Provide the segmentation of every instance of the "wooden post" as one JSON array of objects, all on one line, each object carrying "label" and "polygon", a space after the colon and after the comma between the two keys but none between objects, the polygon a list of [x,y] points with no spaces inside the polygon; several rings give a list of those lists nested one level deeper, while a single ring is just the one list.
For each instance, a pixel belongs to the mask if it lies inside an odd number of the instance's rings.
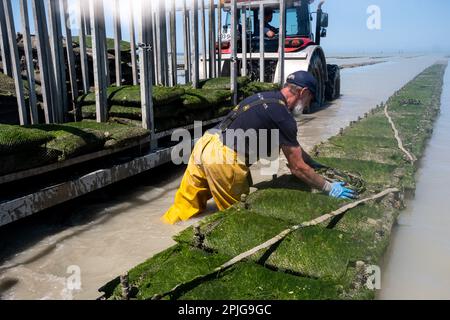
[{"label": "wooden post", "polygon": [[209,47],[210,51],[209,55],[210,57],[209,64],[210,70],[209,77],[211,78],[216,77],[216,48],[215,50],[216,42],[216,28],[215,11],[215,7],[214,0],[210,0],[210,6],[209,4],[210,9],[209,14]]},{"label": "wooden post", "polygon": [[90,8],[92,31],[93,68],[95,89],[96,105],[96,116],[97,122],[106,122],[107,118],[107,87],[105,81],[105,63],[104,59],[106,59],[104,47],[102,47],[103,43],[101,39],[104,34],[104,27],[103,23],[104,19],[103,5],[103,1],[94,0],[90,0]]},{"label": "wooden post", "polygon": [[260,51],[260,82],[264,82],[265,80],[265,56],[264,58],[265,53],[264,40],[265,36],[264,31],[264,15],[265,17],[264,10],[264,4],[261,3],[259,7],[259,18],[260,26],[259,24],[260,32],[260,45],[259,43],[260,48],[259,53]]},{"label": "wooden post", "polygon": [[176,0],[172,0],[171,4],[170,19],[170,36],[171,58],[171,81],[170,85],[173,86],[177,85],[177,44],[176,31],[177,33],[176,26]]},{"label": "wooden post", "polygon": [[189,21],[189,13],[187,9],[187,0],[183,0],[183,20],[184,42],[184,68],[185,82],[186,84],[190,82],[190,57],[191,53],[190,48],[190,42]]},{"label": "wooden post", "polygon": [[152,1],[142,1],[141,16],[139,28],[139,42],[144,45],[139,49],[140,60],[139,58],[141,79],[140,86],[141,90],[142,126],[150,131],[151,133],[152,148],[156,147],[156,142],[153,137],[155,132],[153,107],[152,94],[152,66],[153,58],[151,53],[152,33],[153,26],[152,19]]},{"label": "wooden post", "polygon": [[137,85],[139,83],[138,74],[136,51],[136,44],[135,31],[134,14],[134,10],[133,1],[129,1],[130,17],[129,15],[130,23],[129,27],[130,29],[130,41],[132,69],[133,85]]},{"label": "wooden post", "polygon": [[247,10],[245,6],[244,5],[241,9],[241,18],[242,32],[241,36],[242,42],[242,76],[247,76],[247,22],[246,24],[247,16]]},{"label": "wooden post", "polygon": [[37,104],[37,100],[35,88],[35,79],[33,59],[32,48],[29,19],[28,12],[28,4],[27,0],[20,0],[20,9],[21,13],[22,25],[24,44],[24,48],[26,60],[27,68],[27,75],[29,86],[29,110],[31,118],[31,123],[35,124],[39,123],[38,114]]},{"label": "wooden post", "polygon": [[284,70],[285,60],[285,46],[286,24],[286,0],[280,0],[280,18],[279,39],[279,84],[283,86],[285,74]]},{"label": "wooden post", "polygon": [[208,67],[207,58],[207,53],[208,51],[206,43],[206,22],[205,11],[204,0],[199,0],[200,2],[201,31],[202,38],[201,39],[202,43],[203,55],[203,71],[204,69],[203,75],[204,79],[208,79],[208,74],[207,65]]},{"label": "wooden post", "polygon": [[231,0],[231,59],[230,63],[231,69],[230,75],[231,79],[231,85],[232,101],[235,106],[238,102],[238,87],[237,82],[238,70],[237,47],[237,16],[238,12],[237,11],[237,0]]},{"label": "wooden post", "polygon": [[58,1],[48,0],[48,7],[50,23],[50,28],[51,50],[54,67],[56,89],[54,93],[56,103],[53,104],[57,121],[61,123],[66,120],[67,106],[67,95],[65,62],[62,43],[61,18],[61,9]]},{"label": "wooden post", "polygon": [[16,35],[14,23],[14,18],[13,14],[10,0],[3,0],[2,3],[5,15],[6,21],[7,37],[8,35],[9,41],[10,53],[12,65],[12,76],[14,80],[17,100],[19,117],[21,125],[27,125],[29,122],[28,117],[27,110],[24,98],[24,89],[21,74],[19,55],[17,45],[16,39]]},{"label": "wooden post", "polygon": [[35,29],[37,44],[38,59],[41,78],[41,84],[44,108],[45,121],[47,124],[55,122],[55,116],[53,108],[53,93],[55,84],[54,79],[53,63],[51,61],[51,57],[49,47],[48,30],[47,28],[45,10],[43,0],[32,0],[33,14],[35,25]]},{"label": "wooden post", "polygon": [[76,101],[78,97],[78,89],[76,69],[75,58],[73,50],[72,32],[70,18],[70,14],[68,10],[68,5],[67,0],[61,0],[61,6],[63,10],[65,22],[66,40],[66,45],[67,57],[72,95],[72,109],[74,113],[75,119],[78,122],[77,110],[76,106],[77,102]]},{"label": "wooden post", "polygon": [[191,23],[192,45],[192,80],[193,88],[199,88],[199,56],[198,21],[198,4],[197,0],[191,0],[191,7],[192,5],[191,12]]},{"label": "wooden post", "polygon": [[218,3],[218,51],[218,56],[217,61],[218,65],[217,70],[217,77],[221,77],[222,61],[222,27],[223,29],[222,20],[222,5],[221,0],[219,0]]},{"label": "wooden post", "polygon": [[[83,85],[83,91],[86,95],[90,90],[89,77],[89,69],[86,50],[86,35],[85,31],[86,27],[85,20],[86,22],[86,15],[85,17],[86,11],[89,19],[89,4],[86,8],[84,5],[86,4],[85,0],[79,0],[79,12],[78,16],[79,30],[80,59],[81,63],[82,83]],[[90,22],[89,25],[90,27]]]},{"label": "wooden post", "polygon": [[116,87],[120,87],[122,83],[122,69],[121,62],[122,64],[121,53],[121,45],[122,37],[121,26],[120,9],[119,0],[114,0],[113,20],[114,30],[114,36],[115,58],[115,65]]},{"label": "wooden post", "polygon": [[8,34],[6,24],[6,20],[4,8],[1,4],[0,6],[0,45],[1,55],[3,67],[3,73],[9,76],[12,76],[12,64],[11,60],[9,42],[8,38]]}]

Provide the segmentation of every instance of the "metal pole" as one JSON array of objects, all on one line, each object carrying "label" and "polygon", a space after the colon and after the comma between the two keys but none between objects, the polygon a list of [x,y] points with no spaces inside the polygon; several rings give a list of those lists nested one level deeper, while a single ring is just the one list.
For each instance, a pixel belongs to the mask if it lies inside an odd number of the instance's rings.
[{"label": "metal pole", "polygon": [[222,22],[222,5],[221,0],[219,0],[218,3],[218,56],[217,60],[218,64],[217,69],[217,77],[221,77],[222,59],[222,27],[223,29]]},{"label": "metal pole", "polygon": [[191,20],[191,24],[192,42],[192,83],[194,88],[199,88],[199,56],[198,25],[198,4],[197,0],[192,0],[192,6],[191,13],[192,17]]},{"label": "metal pole", "polygon": [[60,0],[61,2],[60,4],[63,9],[65,23],[66,37],[66,44],[67,58],[70,78],[70,82],[72,94],[72,109],[74,112],[75,120],[78,120],[77,112],[76,107],[76,101],[78,97],[78,90],[76,70],[75,59],[73,48],[72,33],[70,19],[70,14],[68,11],[68,5],[67,0]]},{"label": "metal pole", "polygon": [[242,36],[242,76],[247,76],[247,25],[246,21],[247,15],[247,11],[246,7],[243,6],[241,10],[241,17],[242,33],[241,38]]},{"label": "metal pole", "polygon": [[215,5],[214,0],[210,0],[209,7],[210,8],[209,15],[209,50],[210,48],[209,57],[210,57],[209,64],[210,71],[209,76],[211,78],[216,77],[216,52],[215,48],[216,42],[216,30],[215,9]]},{"label": "metal pole", "polygon": [[137,62],[136,51],[136,44],[135,31],[134,14],[134,10],[133,1],[129,1],[129,5],[130,14],[129,16],[130,22],[129,26],[130,30],[130,51],[131,55],[132,71],[133,85],[137,85],[139,83],[138,74]]},{"label": "metal pole", "polygon": [[0,7],[0,45],[1,55],[3,67],[3,73],[7,75],[12,76],[12,64],[11,60],[9,42],[8,38],[8,34],[6,26],[6,19],[5,15],[4,8],[1,4]]},{"label": "metal pole", "polygon": [[27,75],[29,86],[29,106],[31,118],[31,123],[36,125],[39,121],[38,116],[37,104],[37,100],[35,88],[35,80],[33,59],[32,50],[32,45],[31,40],[29,19],[28,12],[28,4],[27,0],[20,0],[20,7],[22,23],[22,27],[24,39],[24,48],[26,60],[27,68]]},{"label": "metal pole", "polygon": [[151,45],[153,33],[152,31],[153,27],[152,18],[152,1],[142,1],[141,16],[139,30],[139,42],[145,46],[139,50],[140,57],[139,61],[140,63],[140,71],[141,79],[140,86],[141,90],[142,126],[147,129],[150,130],[152,142],[151,147],[156,148],[156,141],[153,139],[155,131],[152,95],[152,63],[153,59],[151,55]]},{"label": "metal pole", "polygon": [[113,20],[114,30],[114,37],[115,59],[115,67],[116,87],[120,87],[122,83],[122,74],[121,43],[122,39],[121,24],[120,9],[119,0],[114,0]]},{"label": "metal pole", "polygon": [[170,31],[171,56],[171,85],[173,86],[177,85],[177,51],[176,24],[176,0],[172,0],[172,3],[170,15],[170,27],[171,33]]},{"label": "metal pole", "polygon": [[97,122],[106,122],[107,118],[107,87],[105,81],[105,66],[104,59],[106,58],[104,55],[105,50],[102,46],[103,29],[104,27],[102,23],[104,14],[102,1],[94,0],[90,0],[90,7],[92,32],[93,67],[95,88],[96,106],[96,116]]},{"label": "metal pole", "polygon": [[55,122],[53,107],[53,96],[52,96],[54,84],[54,78],[53,65],[50,58],[48,32],[43,0],[32,0],[33,15],[35,24],[35,31],[37,43],[38,60],[41,79],[41,84],[44,109],[45,121],[47,124]]},{"label": "metal pole", "polygon": [[237,81],[238,71],[237,48],[237,13],[238,15],[237,8],[237,0],[231,0],[231,59],[230,63],[231,67],[231,71],[230,73],[231,79],[231,86],[232,100],[234,105],[237,105],[238,101],[238,90]]},{"label": "metal pole", "polygon": [[82,9],[83,13],[83,16],[85,29],[80,29],[84,31],[86,36],[91,36],[92,33],[90,11],[89,13],[90,8],[89,4],[89,0],[80,0],[80,5],[82,5],[81,11]]},{"label": "metal pole", "polygon": [[285,72],[284,73],[285,57],[285,38],[286,10],[286,0],[280,0],[280,18],[279,39],[279,83],[281,86],[284,82]]},{"label": "metal pole", "polygon": [[200,0],[201,23],[201,31],[202,37],[201,42],[202,40],[203,58],[203,75],[204,79],[208,79],[208,73],[207,66],[208,68],[207,57],[207,53],[208,51],[206,43],[206,22],[205,11],[204,0]]},{"label": "metal pole", "polygon": [[260,27],[259,25],[260,31],[260,45],[259,43],[260,49],[260,82],[264,82],[265,80],[265,53],[264,40],[265,36],[264,31],[264,15],[265,17],[264,10],[264,4],[261,3],[259,7],[259,17]]},{"label": "metal pole", "polygon": [[56,91],[54,92],[56,104],[52,104],[56,113],[57,122],[63,122],[66,120],[67,106],[67,95],[65,62],[62,43],[61,18],[61,9],[58,1],[48,0],[48,6],[50,22],[51,50],[54,67],[56,88],[55,86]]},{"label": "metal pole", "polygon": [[5,14],[6,20],[6,25],[7,33],[9,40],[10,53],[12,65],[12,76],[14,80],[17,100],[19,117],[21,125],[27,125],[29,122],[27,113],[27,109],[25,104],[24,93],[24,89],[22,80],[21,76],[19,55],[17,46],[15,29],[11,4],[10,0],[3,0],[3,6]]},{"label": "metal pole", "polygon": [[85,27],[86,29],[85,21],[86,15],[85,17],[86,11],[89,15],[89,6],[86,7],[84,6],[85,2],[84,0],[79,0],[79,13],[78,17],[79,27],[79,37],[80,53],[81,69],[82,77],[83,91],[86,95],[88,93],[90,88],[89,81],[89,70],[87,57],[86,50],[86,42]]},{"label": "metal pole", "polygon": [[104,64],[105,72],[106,85],[109,86],[111,83],[111,75],[109,63],[109,56],[107,40],[106,32],[106,28],[104,10],[104,0],[96,0],[100,3],[101,7],[101,16],[99,16],[100,21],[99,22],[100,29],[98,29],[102,32],[98,35],[100,42],[100,48],[104,49],[103,50],[103,53],[104,59],[102,60]]},{"label": "metal pole", "polygon": [[190,82],[190,51],[189,40],[190,36],[189,29],[189,21],[188,16],[189,14],[187,10],[187,1],[185,0],[183,2],[183,20],[184,42],[184,70],[185,82],[186,84]]}]

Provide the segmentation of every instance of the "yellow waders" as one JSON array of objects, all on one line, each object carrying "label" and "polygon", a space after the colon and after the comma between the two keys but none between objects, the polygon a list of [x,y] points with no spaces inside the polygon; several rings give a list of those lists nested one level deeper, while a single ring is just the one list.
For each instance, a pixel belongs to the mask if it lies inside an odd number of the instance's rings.
[{"label": "yellow waders", "polygon": [[204,210],[209,199],[213,198],[219,210],[224,210],[240,200],[242,194],[249,194],[249,184],[248,180],[249,168],[238,157],[237,153],[233,150],[223,145],[218,134],[206,133],[196,144],[193,151],[179,189],[176,194],[174,203],[171,207],[164,215],[161,220],[172,225],[180,220],[184,221]]}]

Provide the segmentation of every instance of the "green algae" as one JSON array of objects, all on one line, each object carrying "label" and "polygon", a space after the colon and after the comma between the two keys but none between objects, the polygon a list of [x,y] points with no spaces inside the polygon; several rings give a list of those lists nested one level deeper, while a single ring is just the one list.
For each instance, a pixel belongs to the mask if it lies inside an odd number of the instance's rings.
[{"label": "green algae", "polygon": [[0,124],[0,155],[23,152],[36,149],[40,147],[54,138],[51,134],[42,131],[20,126],[14,125],[10,125]]},{"label": "green algae", "polygon": [[231,92],[228,90],[201,89],[194,89],[190,88],[185,90],[185,93],[182,97],[183,101],[182,103],[185,108],[189,110],[194,110],[208,108],[215,108],[224,104],[225,101],[230,100],[231,96]]},{"label": "green algae", "polygon": [[[196,277],[211,272],[230,258],[219,254],[213,254],[207,253],[201,250],[183,245],[176,245],[158,254],[141,264],[132,269],[128,272],[129,282],[130,286],[140,288],[135,298],[142,299],[150,299],[155,295],[168,291],[177,285],[181,283],[187,282]],[[113,299],[121,297],[120,286],[117,286],[111,294]]]},{"label": "green algae", "polygon": [[266,300],[309,300],[340,299],[343,288],[340,284],[335,281],[327,280],[319,280],[295,276],[281,272],[273,271],[253,263],[240,263],[235,267],[222,273],[212,280],[204,282],[179,297],[183,300]]}]

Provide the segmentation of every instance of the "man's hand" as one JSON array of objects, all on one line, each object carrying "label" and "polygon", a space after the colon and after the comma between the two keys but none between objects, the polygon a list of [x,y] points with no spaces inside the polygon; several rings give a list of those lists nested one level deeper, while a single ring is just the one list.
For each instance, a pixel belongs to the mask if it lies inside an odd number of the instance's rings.
[{"label": "man's hand", "polygon": [[331,183],[327,182],[324,187],[323,191],[328,193],[330,195],[329,196],[340,199],[344,199],[351,200],[357,198],[357,194],[355,191],[345,187],[345,182],[337,182]]}]

